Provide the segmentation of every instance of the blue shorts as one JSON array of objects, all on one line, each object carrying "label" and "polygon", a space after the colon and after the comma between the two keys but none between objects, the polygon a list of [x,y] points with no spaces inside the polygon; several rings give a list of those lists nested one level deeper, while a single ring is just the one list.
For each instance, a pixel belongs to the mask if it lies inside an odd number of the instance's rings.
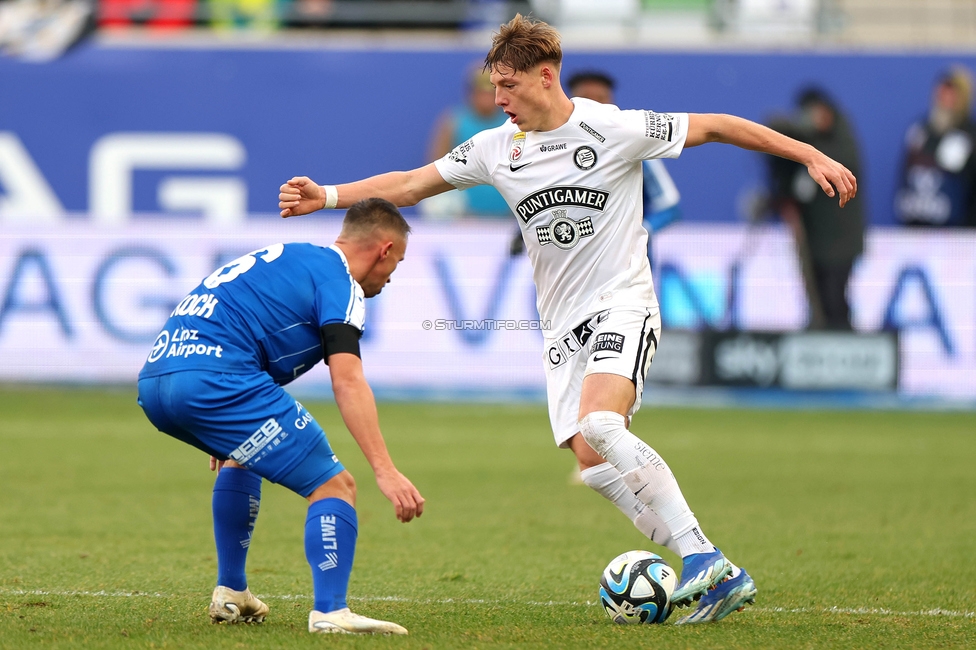
[{"label": "blue shorts", "polygon": [[279,483],[305,497],[344,469],[332,451],[323,430],[307,410],[266,374],[227,374],[208,371],[182,371],[138,380],[139,402],[150,421],[159,430],[222,460],[230,459],[272,482]]}]

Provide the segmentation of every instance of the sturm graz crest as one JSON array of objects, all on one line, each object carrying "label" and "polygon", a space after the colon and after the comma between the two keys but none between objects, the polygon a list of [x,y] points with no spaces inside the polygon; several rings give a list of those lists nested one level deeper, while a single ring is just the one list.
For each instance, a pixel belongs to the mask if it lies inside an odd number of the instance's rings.
[{"label": "sturm graz crest", "polygon": [[573,157],[574,163],[580,170],[585,171],[592,169],[597,164],[597,155],[594,149],[588,146],[582,146],[575,149]]},{"label": "sturm graz crest", "polygon": [[553,218],[547,226],[537,226],[537,238],[541,245],[552,243],[559,248],[566,250],[575,247],[582,237],[592,236],[594,232],[591,220],[589,216],[578,222],[568,217],[565,209],[552,210]]}]

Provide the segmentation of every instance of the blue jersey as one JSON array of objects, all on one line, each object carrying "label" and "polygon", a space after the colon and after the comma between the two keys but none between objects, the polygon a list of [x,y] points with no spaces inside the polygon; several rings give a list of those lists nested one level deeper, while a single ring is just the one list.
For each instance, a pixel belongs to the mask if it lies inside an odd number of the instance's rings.
[{"label": "blue jersey", "polygon": [[648,231],[649,235],[659,231],[681,218],[679,203],[680,195],[673,181],[661,160],[657,159],[643,161],[642,169],[643,173],[643,218],[645,227]]},{"label": "blue jersey", "polygon": [[320,327],[332,323],[346,323],[363,332],[365,307],[363,290],[350,274],[344,254],[335,246],[326,248],[304,243],[279,244],[252,252],[225,265],[206,278],[177,305],[156,340],[139,378],[153,377],[186,370],[204,370],[235,374],[266,372],[278,385],[284,385],[309,370],[323,358]]}]

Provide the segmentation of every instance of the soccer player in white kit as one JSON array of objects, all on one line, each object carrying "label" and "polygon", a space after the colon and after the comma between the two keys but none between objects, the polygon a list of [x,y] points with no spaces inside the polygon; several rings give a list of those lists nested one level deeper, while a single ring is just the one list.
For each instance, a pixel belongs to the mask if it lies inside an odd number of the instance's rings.
[{"label": "soccer player in white kit", "polygon": [[644,379],[660,338],[660,315],[646,253],[647,232],[642,228],[642,160],[677,157],[685,148],[718,141],[804,163],[819,186],[843,205],[856,194],[856,180],[850,171],[814,148],[737,116],[625,110],[581,98],[569,99],[560,85],[561,46],[558,32],[545,23],[517,16],[496,33],[486,63],[499,105],[510,118],[504,125],[479,133],[436,162],[407,172],[392,172],[337,186],[316,184],[307,177],[295,177],[280,187],[279,202],[282,217],[307,214],[322,208],[344,208],[364,198],[380,197],[404,207],[445,191],[489,183],[500,192],[516,215],[534,271],[538,309],[545,328],[544,358],[550,418],[556,444],[575,453],[583,481],[613,503],[651,540],[666,546],[682,557],[681,579],[671,599],[677,606],[698,605],[678,623],[716,621],[754,601],[756,587],[748,573],[732,564],[704,535],[666,462],[651,447],[628,431],[629,419],[640,407]]}]

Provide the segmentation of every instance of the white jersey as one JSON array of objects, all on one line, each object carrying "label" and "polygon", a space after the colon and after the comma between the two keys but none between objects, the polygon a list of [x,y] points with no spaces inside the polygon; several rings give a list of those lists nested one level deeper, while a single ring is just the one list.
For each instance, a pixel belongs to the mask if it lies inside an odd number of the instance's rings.
[{"label": "white jersey", "polygon": [[434,163],[442,177],[460,190],[483,184],[493,185],[504,197],[517,218],[533,268],[539,311],[545,336],[555,336],[581,323],[588,315],[617,306],[658,307],[646,253],[647,234],[642,225],[642,160],[680,155],[688,130],[688,114],[669,114],[640,110],[627,110],[581,98],[573,98],[575,109],[566,124],[549,132],[522,132],[512,122],[479,133]]}]

